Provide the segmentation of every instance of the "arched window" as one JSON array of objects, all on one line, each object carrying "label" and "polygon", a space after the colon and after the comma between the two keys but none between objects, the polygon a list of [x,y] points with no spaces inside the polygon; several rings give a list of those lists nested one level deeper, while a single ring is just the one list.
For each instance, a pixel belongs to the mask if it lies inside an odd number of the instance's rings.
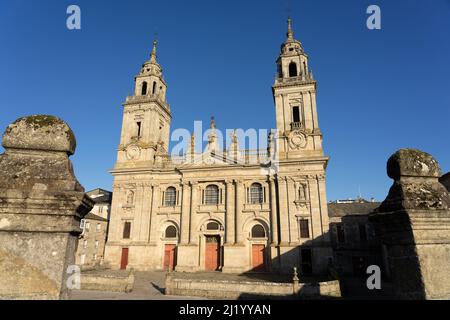
[{"label": "arched window", "polygon": [[153,84],[152,90],[152,94],[155,94],[156,92],[156,81],[154,81]]},{"label": "arched window", "polygon": [[251,237],[254,238],[264,238],[266,237],[265,230],[263,226],[259,224],[258,224],[254,226],[253,227],[251,231]]},{"label": "arched window", "polygon": [[261,184],[257,183],[253,183],[250,188],[250,195],[249,199],[251,204],[259,204],[263,203],[263,189]]},{"label": "arched window", "polygon": [[289,77],[296,77],[298,74],[297,70],[297,66],[295,62],[291,62],[289,65]]},{"label": "arched window", "polygon": [[164,197],[164,206],[175,206],[176,204],[176,191],[175,187],[168,187],[165,192]]},{"label": "arched window", "polygon": [[147,93],[147,83],[145,80],[142,84],[142,88],[141,93],[142,95],[146,95]]},{"label": "arched window", "polygon": [[219,224],[216,222],[209,222],[206,227],[207,230],[219,230]]},{"label": "arched window", "polygon": [[205,194],[204,203],[204,204],[209,205],[217,205],[219,202],[219,188],[215,185],[208,185],[205,190],[204,196]]},{"label": "arched window", "polygon": [[165,238],[176,238],[177,236],[177,231],[175,227],[176,226],[171,225],[167,227],[165,231]]}]

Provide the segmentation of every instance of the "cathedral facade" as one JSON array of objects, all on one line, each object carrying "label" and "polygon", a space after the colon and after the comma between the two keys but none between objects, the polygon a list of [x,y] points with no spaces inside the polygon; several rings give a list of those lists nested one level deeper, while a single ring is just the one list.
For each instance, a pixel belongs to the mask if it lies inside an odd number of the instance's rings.
[{"label": "cathedral facade", "polygon": [[104,261],[113,268],[144,270],[213,271],[240,273],[251,271],[291,272],[295,266],[304,274],[323,274],[332,260],[328,231],[329,225],[325,184],[325,171],[328,159],[323,152],[316,105],[316,83],[308,65],[308,57],[299,41],[295,40],[289,19],[287,38],[281,46],[281,51],[277,61],[277,75],[272,88],[275,106],[276,130],[268,138],[268,148],[260,150],[241,150],[235,134],[226,151],[219,147],[214,120],[211,125],[208,143],[204,151],[196,153],[193,139],[183,156],[171,156],[168,151],[172,111],[166,99],[167,85],[156,57],[156,42],[154,42],[150,59],[144,63],[135,80],[134,94],[126,98],[123,107],[123,121],[117,160],[112,173],[114,177],[113,196],[109,232]]}]

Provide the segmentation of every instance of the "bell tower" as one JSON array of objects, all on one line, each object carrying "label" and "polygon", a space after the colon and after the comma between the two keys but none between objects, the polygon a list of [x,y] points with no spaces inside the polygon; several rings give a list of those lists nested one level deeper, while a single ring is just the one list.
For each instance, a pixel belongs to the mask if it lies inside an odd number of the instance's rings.
[{"label": "bell tower", "polygon": [[163,77],[162,69],[157,60],[156,49],[157,51],[157,43],[155,39],[150,59],[143,64],[139,73],[135,76],[134,85],[134,94],[127,97],[124,104],[122,128],[120,142],[116,167],[136,167],[153,165],[154,163],[156,154],[162,155],[167,153],[170,135],[171,111],[166,99],[166,95],[167,85]]},{"label": "bell tower", "polygon": [[296,40],[293,33],[291,20],[289,17],[288,22],[287,38],[281,46],[281,51],[277,61],[277,73],[275,78],[275,82],[272,88],[273,92],[276,112],[276,123],[279,155],[280,159],[287,159],[317,156],[323,156],[322,143],[322,135],[319,128],[316,105],[316,92],[317,84],[308,65],[308,56],[305,52],[300,41]]}]

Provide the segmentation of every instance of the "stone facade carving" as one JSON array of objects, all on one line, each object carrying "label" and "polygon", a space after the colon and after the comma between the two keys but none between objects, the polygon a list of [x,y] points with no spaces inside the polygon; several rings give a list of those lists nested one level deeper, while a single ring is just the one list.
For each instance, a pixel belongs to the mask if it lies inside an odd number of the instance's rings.
[{"label": "stone facade carving", "polygon": [[[221,149],[215,122],[211,120],[207,146],[204,151],[195,153],[193,137],[186,153],[178,157],[168,155],[170,121],[172,115],[165,102],[166,84],[161,73],[150,70],[161,70],[156,60],[156,46],[152,52],[150,60],[143,64],[150,69],[136,76],[134,97],[128,97],[124,106],[121,145],[127,146],[136,134],[136,114],[142,115],[142,109],[149,110],[140,121],[142,133],[138,141],[159,141],[156,150],[142,148],[140,157],[129,157],[119,148],[116,165],[112,171],[116,186],[150,180],[158,187],[142,192],[136,191],[133,210],[128,211],[126,221],[121,213],[126,207],[126,189],[113,190],[112,217],[105,258],[113,268],[131,268],[143,270],[174,268],[179,271],[211,270],[210,260],[218,262],[216,269],[225,272],[245,272],[255,269],[259,259],[266,271],[291,272],[294,265],[300,267],[302,256],[310,255],[313,274],[325,273],[332,249],[326,247],[328,226],[324,180],[317,180],[317,176],[323,176],[328,159],[323,153],[321,136],[307,136],[306,132],[311,132],[318,127],[315,100],[316,82],[309,76],[308,59],[299,41],[295,40],[290,30],[277,62],[280,73],[273,86],[278,134],[270,134],[267,149],[255,150],[240,150],[236,133],[231,134],[231,146],[226,150]],[[179,238],[160,237],[169,220],[178,222]],[[142,93],[143,81],[163,87],[158,99],[150,98],[148,93]],[[299,214],[312,230],[309,237],[299,238]],[[125,222],[131,222],[131,238],[123,239]],[[214,243],[220,247],[213,250],[219,254],[218,259],[207,258]],[[296,65],[297,75],[289,74],[289,65],[293,61]],[[299,123],[293,116],[295,106],[302,118]],[[171,265],[169,257],[176,253],[176,265]],[[262,256],[254,259],[252,251],[257,250]],[[123,252],[128,253],[128,261],[123,264]],[[216,229],[207,229],[214,225],[214,220],[218,225]],[[276,169],[265,170],[269,166]]]}]

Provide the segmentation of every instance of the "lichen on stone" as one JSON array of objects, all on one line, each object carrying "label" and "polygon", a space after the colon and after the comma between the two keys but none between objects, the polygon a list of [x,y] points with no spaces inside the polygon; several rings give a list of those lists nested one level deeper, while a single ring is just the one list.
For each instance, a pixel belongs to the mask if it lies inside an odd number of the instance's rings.
[{"label": "lichen on stone", "polygon": [[63,123],[62,120],[61,120],[54,116],[48,115],[35,115],[27,117],[23,118],[28,125],[32,125],[35,129],[39,129],[39,128],[51,126],[55,124],[59,124]]},{"label": "lichen on stone", "polygon": [[55,116],[49,115],[32,115],[30,116],[22,117],[18,119],[7,128],[3,137],[2,143],[5,149],[11,148],[20,149],[40,150],[49,151],[62,151],[66,152],[70,155],[74,153],[76,146],[76,139],[70,127],[61,119]]}]

